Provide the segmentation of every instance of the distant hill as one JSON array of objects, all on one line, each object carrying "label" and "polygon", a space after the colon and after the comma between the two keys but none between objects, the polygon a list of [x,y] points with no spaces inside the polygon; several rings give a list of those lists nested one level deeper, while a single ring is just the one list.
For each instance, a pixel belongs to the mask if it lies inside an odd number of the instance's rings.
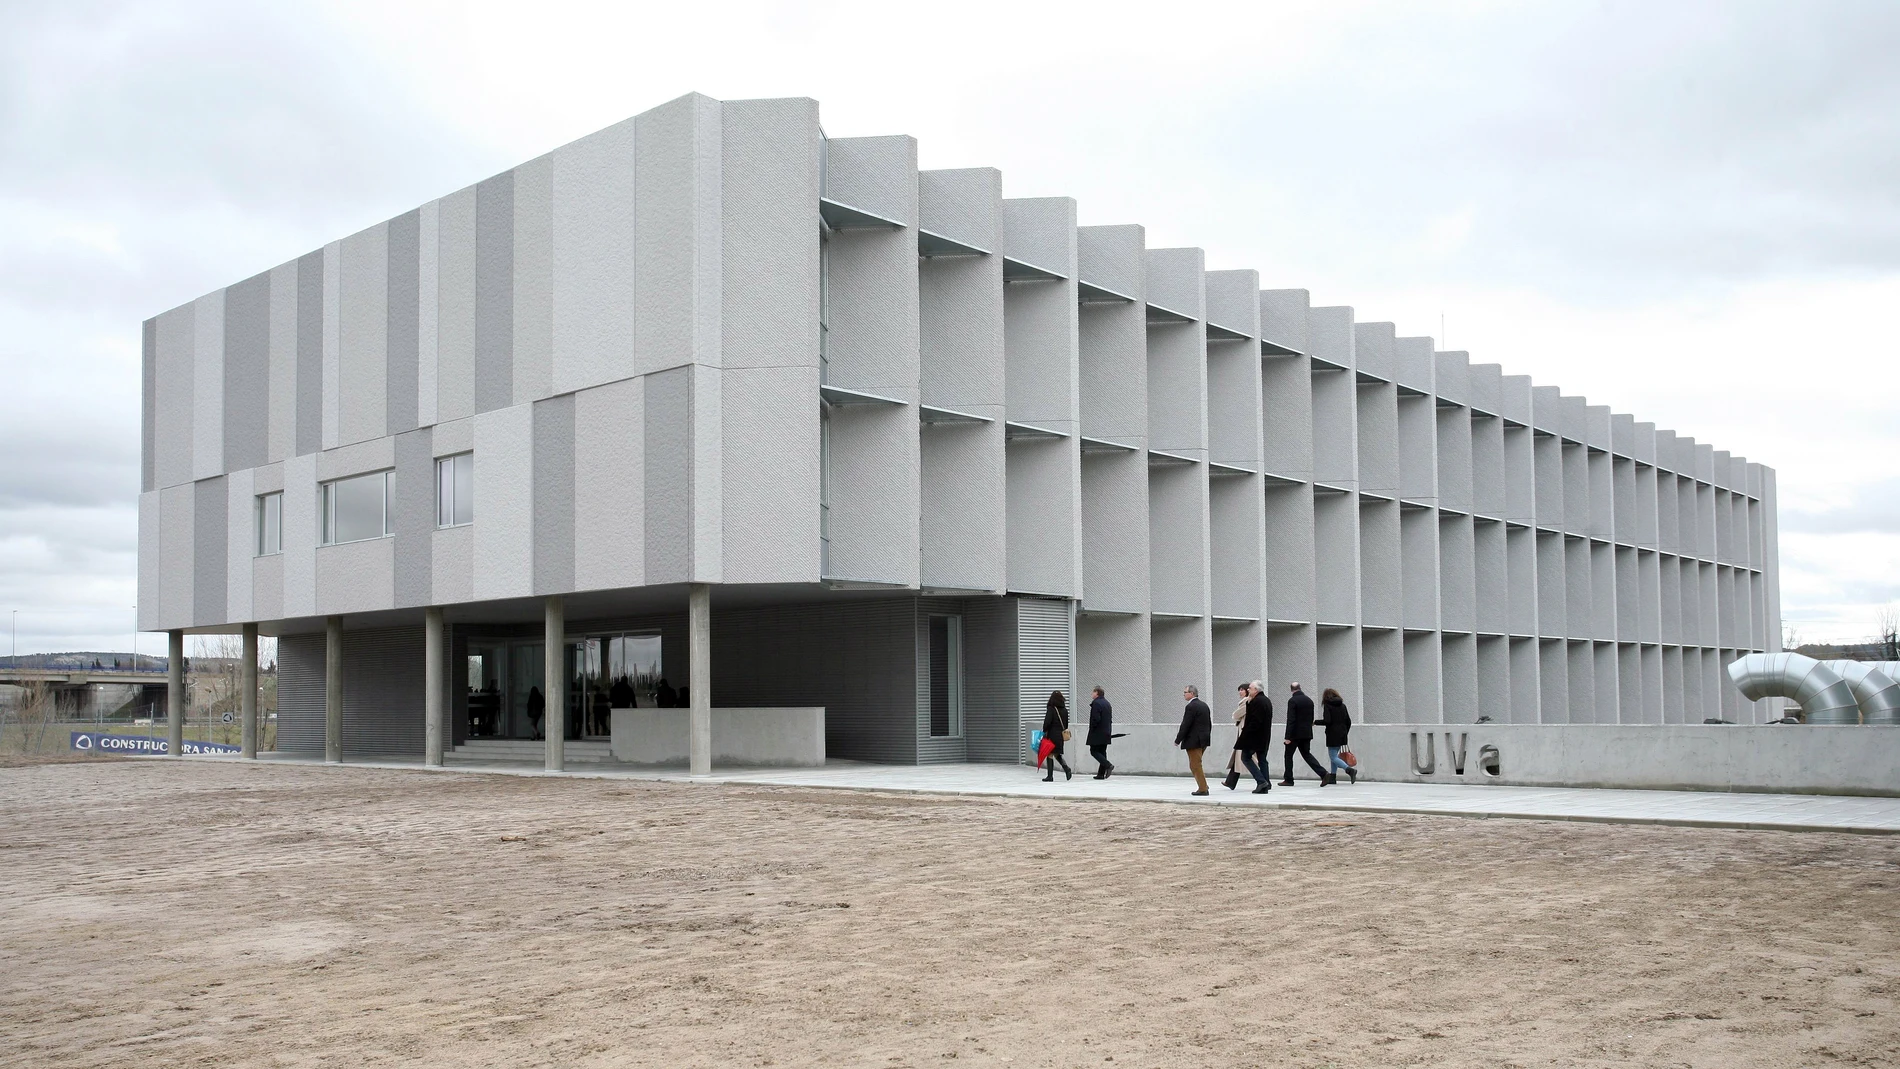
[{"label": "distant hill", "polygon": [[1831,644],[1814,643],[1801,646],[1793,651],[1818,660],[1880,661],[1900,659],[1894,655],[1895,651],[1885,643],[1869,641],[1861,643]]},{"label": "distant hill", "polygon": [[132,654],[120,652],[90,652],[50,653],[0,657],[0,668],[61,671],[84,670],[93,668],[126,670],[165,671],[168,666],[166,657],[140,654],[134,659]]}]

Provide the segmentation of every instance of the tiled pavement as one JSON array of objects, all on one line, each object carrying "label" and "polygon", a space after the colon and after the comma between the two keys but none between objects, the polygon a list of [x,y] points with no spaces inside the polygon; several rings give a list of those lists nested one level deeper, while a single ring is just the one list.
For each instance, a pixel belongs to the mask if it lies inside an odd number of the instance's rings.
[{"label": "tiled pavement", "polygon": [[[528,763],[478,762],[454,758],[443,772],[770,785],[934,794],[1086,799],[1343,811],[1387,812],[1784,830],[1900,833],[1900,798],[1752,793],[1731,793],[1360,782],[1323,788],[1308,778],[1264,795],[1250,795],[1247,782],[1231,793],[1214,780],[1209,798],[1191,797],[1192,781],[1185,776],[1116,776],[1102,782],[1079,770],[1075,779],[1046,783],[1029,767],[989,764],[894,766],[838,761],[813,769],[719,770],[707,777],[604,763],[584,765],[564,773],[548,773]],[[423,769],[418,763],[363,762],[376,767]],[[270,760],[304,763],[303,759],[268,754]],[[183,760],[227,761],[233,758],[203,757]]]}]

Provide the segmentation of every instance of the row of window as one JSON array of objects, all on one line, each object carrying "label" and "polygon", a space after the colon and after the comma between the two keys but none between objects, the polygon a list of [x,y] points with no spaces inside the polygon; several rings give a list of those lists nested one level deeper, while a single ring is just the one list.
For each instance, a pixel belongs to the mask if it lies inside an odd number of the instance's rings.
[{"label": "row of window", "polygon": [[[394,471],[378,472],[320,483],[319,544],[330,545],[386,537],[394,534],[393,507]],[[473,522],[473,453],[464,453],[436,460],[436,523],[439,528],[462,526]],[[261,557],[282,552],[282,491],[257,495],[254,504],[255,553]]]}]

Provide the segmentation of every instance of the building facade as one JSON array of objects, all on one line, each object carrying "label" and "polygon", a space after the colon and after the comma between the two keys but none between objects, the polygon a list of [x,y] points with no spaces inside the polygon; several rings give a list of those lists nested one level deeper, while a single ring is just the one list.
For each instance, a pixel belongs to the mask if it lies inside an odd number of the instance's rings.
[{"label": "building facade", "polygon": [[911,137],[825,138],[812,100],[718,101],[693,94],[146,321],[139,573],[141,627],[182,633],[251,630],[279,637],[280,749],[420,755],[437,700],[442,742],[534,736],[562,708],[567,739],[604,734],[601,708],[626,702],[717,706],[824,706],[829,754],[885,761],[1018,760],[1050,690],[1103,685],[1126,721],[1174,720],[1184,682],[1218,697],[1252,677],[1339,689],[1364,723],[1636,724],[1766,720],[1721,675],[1738,654],[1780,648],[1774,471],[1336,307],[1313,307],[1304,289],[1263,289],[1255,270],[1209,270],[1198,248],[1148,248],[1141,226],[1079,226],[1071,199],[1006,199],[995,169],[920,171]]}]

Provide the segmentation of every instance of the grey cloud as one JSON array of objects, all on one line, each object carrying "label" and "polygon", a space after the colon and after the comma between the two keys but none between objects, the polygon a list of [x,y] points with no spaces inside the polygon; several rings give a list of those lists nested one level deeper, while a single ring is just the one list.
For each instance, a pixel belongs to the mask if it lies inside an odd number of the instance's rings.
[{"label": "grey cloud", "polygon": [[1358,241],[1317,243],[1317,254],[1350,258],[1356,272],[1493,282],[1521,280],[1608,298],[1662,293],[1763,276],[1890,269],[1900,264],[1900,196],[1891,178],[1900,165],[1900,6],[1887,4],[1613,3],[1495,9],[1461,20],[1438,9],[1382,14],[1345,65],[1292,84],[1266,82],[1247,116],[1216,115],[1209,128],[1250,121],[1273,135],[1234,146],[1228,155],[1305,204],[1327,204],[1324,225],[1389,235],[1418,231],[1426,221],[1469,213],[1469,239],[1453,252],[1367,258]]},{"label": "grey cloud", "polygon": [[15,6],[0,37],[8,105],[0,113],[0,138],[15,150],[1,157],[0,178],[11,188],[57,199],[93,199],[136,187],[141,196],[170,205],[210,202],[264,209],[277,216],[334,215],[342,208],[381,205],[394,189],[411,183],[438,184],[445,172],[470,162],[469,148],[427,120],[394,68],[369,62],[369,56],[314,14],[270,5],[223,3],[157,6],[133,3]]},{"label": "grey cloud", "polygon": [[1783,507],[1779,519],[1784,530],[1825,534],[1869,533],[1900,534],[1900,478],[1891,478],[1865,483],[1856,488],[1854,498],[1846,505],[1830,509],[1802,510]]},{"label": "grey cloud", "polygon": [[[136,589],[133,580],[136,550],[136,508],[126,505],[79,508],[40,505],[24,509],[0,509],[0,610],[19,610],[21,653],[53,649],[125,649],[130,645]],[[153,638],[144,639],[144,652],[156,650]]]},{"label": "grey cloud", "polygon": [[0,466],[0,511],[43,505],[95,507],[135,500],[138,489],[138,423],[128,429],[90,422],[62,425],[57,421],[38,417],[9,420],[0,430],[0,455],[10,460]]},{"label": "grey cloud", "polygon": [[[45,564],[89,569],[101,560],[125,558],[125,577],[131,576],[130,559],[136,552],[137,505],[133,502],[77,506],[45,504],[0,509],[0,543],[8,547],[0,553],[0,561],[12,567],[39,561]],[[10,582],[24,581],[18,574],[6,578]]]},{"label": "grey cloud", "polygon": [[7,292],[115,318],[133,332],[139,320],[238,278],[262,271],[500,167],[416,102],[402,68],[373,63],[364,50],[317,16],[274,6],[222,2],[196,5],[109,3],[13,6],[0,13],[0,218],[17,236],[25,225],[3,213],[32,211],[55,219],[70,215],[113,233],[121,249],[112,255],[70,241],[0,255],[0,282]]}]

